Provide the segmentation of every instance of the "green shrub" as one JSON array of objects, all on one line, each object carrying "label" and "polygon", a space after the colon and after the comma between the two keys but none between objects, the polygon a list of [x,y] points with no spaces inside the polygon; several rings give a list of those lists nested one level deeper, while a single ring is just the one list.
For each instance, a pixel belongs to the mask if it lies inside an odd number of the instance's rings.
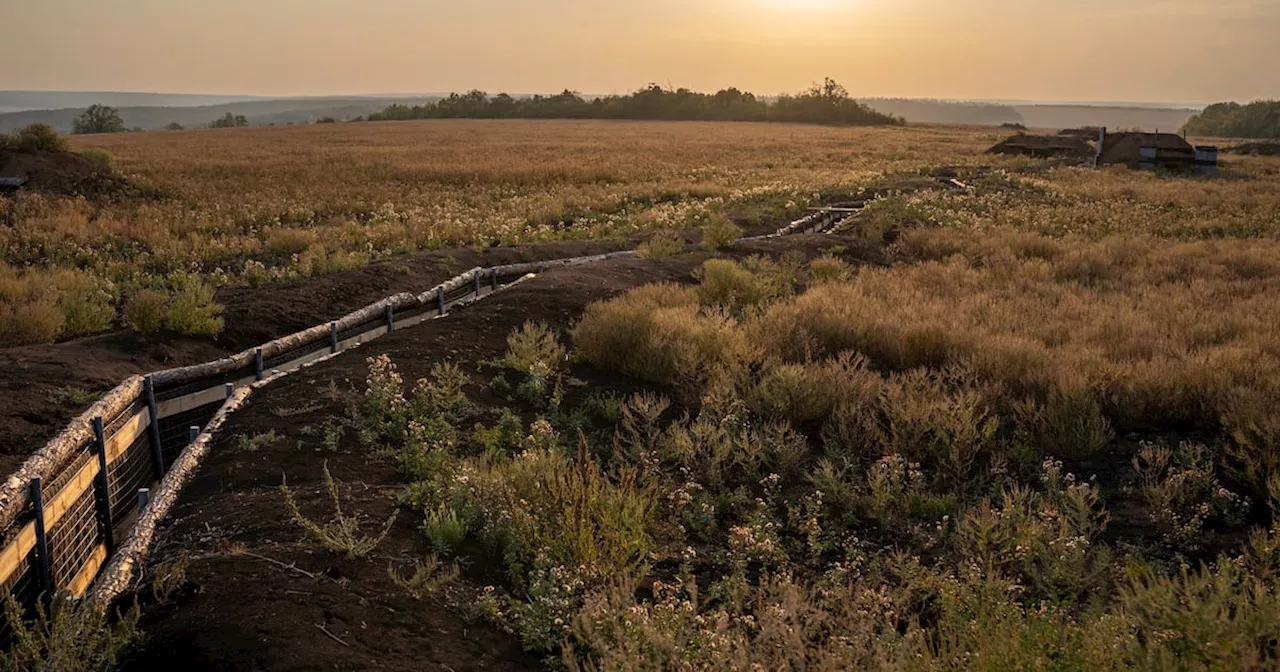
[{"label": "green shrub", "polygon": [[111,168],[113,161],[113,156],[108,152],[98,148],[89,148],[81,151],[80,154],[93,161],[107,168]]},{"label": "green shrub", "polygon": [[883,384],[879,375],[867,370],[866,359],[846,354],[833,360],[800,364],[777,364],[766,370],[747,397],[748,405],[755,411],[767,417],[785,419],[798,427],[830,418],[838,407],[873,406]]},{"label": "green shrub", "polygon": [[63,271],[54,275],[54,284],[58,291],[58,306],[63,312],[65,318],[61,335],[73,337],[88,335],[101,332],[110,329],[116,318],[114,303],[116,291],[113,285],[88,274],[75,271]]},{"label": "green shrub", "polygon": [[215,336],[220,333],[224,325],[224,320],[220,317],[224,307],[214,302],[215,289],[194,276],[181,276],[177,282],[177,288],[171,297],[167,319],[168,327],[180,334],[191,336]]},{"label": "green shrub", "polygon": [[164,292],[151,289],[141,289],[132,296],[126,303],[124,307],[124,321],[126,326],[138,333],[152,333],[160,330],[164,325],[168,310],[169,296]]},{"label": "green shrub", "polygon": [[7,347],[21,345],[51,343],[62,333],[65,320],[65,315],[51,295],[34,298],[15,305],[6,303],[0,304],[0,344]]},{"label": "green shrub", "polygon": [[507,338],[508,350],[502,362],[508,367],[539,379],[546,380],[558,373],[565,359],[566,351],[552,330],[544,323],[525,322],[520,328],[512,332]]},{"label": "green shrub", "polygon": [[721,250],[729,247],[743,235],[743,230],[732,221],[728,216],[721,214],[711,215],[710,220],[701,227],[701,246],[708,250]]},{"label": "green shrub", "polygon": [[43,151],[48,152],[63,152],[68,150],[66,140],[57,134],[50,125],[39,123],[32,123],[14,133],[11,142],[12,147],[20,151],[27,152]]},{"label": "green shrub", "polygon": [[78,601],[59,596],[53,600],[51,608],[46,609],[43,603],[37,603],[34,620],[28,620],[10,593],[4,595],[4,619],[11,633],[9,648],[0,658],[0,670],[7,672],[29,672],[35,670],[82,672],[116,669],[131,648],[141,640],[141,634],[137,626],[141,614],[136,605],[132,610],[118,614],[114,620],[96,604],[88,600]]}]

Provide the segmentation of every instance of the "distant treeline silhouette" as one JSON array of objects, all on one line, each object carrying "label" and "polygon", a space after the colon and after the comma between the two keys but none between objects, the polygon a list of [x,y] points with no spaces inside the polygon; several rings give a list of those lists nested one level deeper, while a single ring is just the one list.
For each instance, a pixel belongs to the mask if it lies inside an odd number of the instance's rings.
[{"label": "distant treeline silhouette", "polygon": [[393,105],[367,118],[372,121],[455,118],[692,120],[715,121],[766,121],[848,125],[900,125],[906,123],[902,119],[880,113],[852,99],[844,88],[828,78],[822,84],[796,95],[784,95],[769,101],[732,87],[713,94],[701,93],[682,88],[670,90],[654,84],[628,95],[613,95],[589,99],[569,90],[550,96],[514,97],[505,93],[492,96],[482,91],[474,90],[464,94],[455,93],[437,102],[417,106]]},{"label": "distant treeline silhouette", "polygon": [[1184,129],[1190,134],[1204,136],[1251,138],[1280,138],[1280,101],[1258,101],[1243,105],[1233,102],[1214,104],[1205,109],[1202,113],[1191,118]]}]

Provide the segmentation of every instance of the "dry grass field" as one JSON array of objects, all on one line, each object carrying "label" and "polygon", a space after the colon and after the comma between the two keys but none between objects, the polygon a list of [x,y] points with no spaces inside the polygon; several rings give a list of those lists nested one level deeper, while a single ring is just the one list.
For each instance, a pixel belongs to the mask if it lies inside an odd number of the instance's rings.
[{"label": "dry grass field", "polygon": [[[747,227],[784,222],[815,200],[840,200],[864,188],[882,195],[837,236],[773,240],[747,250],[667,252],[541,277],[450,318],[476,329],[471,339],[452,339],[445,319],[423,327],[449,354],[410,329],[371,349],[367,363],[336,360],[295,381],[221,440],[204,492],[243,487],[235,506],[277,532],[220,539],[319,568],[326,552],[358,586],[413,596],[424,612],[441,607],[568,669],[1268,670],[1280,666],[1280,307],[1280,159],[1231,156],[1212,180],[985,156],[997,134],[962,128],[846,129],[746,124],[446,121],[157,133],[79,138],[78,146],[108,150],[120,171],[165,196],[107,204],[28,195],[0,202],[6,268],[0,278],[0,316],[33,301],[13,286],[71,287],[42,300],[65,315],[115,314],[144,288],[197,303],[201,286],[292,281],[407,251],[567,238],[625,237],[658,229],[692,229],[728,218]],[[412,524],[364,525],[324,507],[321,461],[338,477],[383,483],[397,494],[341,487],[382,521],[395,509]],[[219,613],[206,592],[195,607],[161,604],[142,624],[180,639],[179,627]],[[191,581],[223,586],[225,553],[193,541]],[[247,463],[312,476],[282,500]],[[388,564],[361,560],[381,545],[399,549]],[[101,301],[73,298],[101,282]]]}]

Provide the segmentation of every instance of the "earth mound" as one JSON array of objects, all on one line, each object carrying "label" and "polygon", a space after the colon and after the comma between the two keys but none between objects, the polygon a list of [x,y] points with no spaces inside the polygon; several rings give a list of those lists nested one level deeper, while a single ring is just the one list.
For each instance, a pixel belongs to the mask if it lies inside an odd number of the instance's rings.
[{"label": "earth mound", "polygon": [[1094,156],[1096,150],[1082,138],[1069,136],[1048,136],[1019,133],[995,145],[988,150],[988,154],[1017,155],[1044,158],[1073,158],[1086,159]]},{"label": "earth mound", "polygon": [[76,196],[98,199],[111,199],[140,194],[140,190],[123,177],[101,163],[78,153],[62,152],[0,150],[0,178],[15,178],[22,184],[16,187],[9,185],[6,189],[16,189],[53,195]]}]

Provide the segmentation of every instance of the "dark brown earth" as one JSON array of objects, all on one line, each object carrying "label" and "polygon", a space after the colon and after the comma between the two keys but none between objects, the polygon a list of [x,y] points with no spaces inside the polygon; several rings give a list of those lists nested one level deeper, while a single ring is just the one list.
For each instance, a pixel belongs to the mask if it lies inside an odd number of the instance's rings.
[{"label": "dark brown earth", "polygon": [[[321,492],[321,469],[325,463],[352,499],[346,510],[367,512],[375,525],[391,512],[401,479],[391,467],[373,458],[349,435],[334,453],[321,453],[301,429],[342,415],[351,398],[363,388],[368,356],[387,353],[408,382],[426,375],[433,364],[449,360],[474,373],[479,362],[502,356],[508,334],[527,320],[540,320],[563,332],[590,302],[654,281],[691,282],[691,272],[709,255],[700,252],[656,261],[626,259],[550,271],[434,321],[391,335],[279,381],[256,393],[220,432],[195,481],[185,490],[160,535],[152,567],[187,551],[191,556],[181,597],[167,606],[155,602],[146,577],[140,590],[147,643],[128,669],[161,669],[179,665],[188,670],[428,670],[529,669],[541,665],[511,636],[464,617],[465,606],[490,570],[481,559],[464,569],[464,580],[449,599],[415,601],[390,581],[387,566],[404,567],[426,554],[418,521],[403,515],[370,560],[354,561],[325,552],[304,537],[285,511],[279,487],[283,473],[298,494],[303,513],[321,519],[332,509]],[[851,263],[883,262],[879,250],[858,239],[809,234],[740,245],[727,256],[798,251],[811,258],[839,244]],[[602,387],[628,389],[636,384],[577,367],[572,373],[579,395]],[[276,431],[282,438],[252,452],[239,447],[238,438]],[[475,397],[484,401],[483,386],[476,386]]]},{"label": "dark brown earth", "polygon": [[95,199],[115,199],[148,195],[146,190],[139,187],[101,163],[80,154],[72,152],[60,152],[0,150],[0,177],[24,177],[28,180],[20,189],[51,195],[78,196]]},{"label": "dark brown earth", "polygon": [[1094,157],[1095,151],[1091,144],[1080,137],[1066,136],[1048,136],[1019,133],[998,143],[988,150],[989,154],[1020,155],[1041,158],[1073,158],[1082,159]]}]

